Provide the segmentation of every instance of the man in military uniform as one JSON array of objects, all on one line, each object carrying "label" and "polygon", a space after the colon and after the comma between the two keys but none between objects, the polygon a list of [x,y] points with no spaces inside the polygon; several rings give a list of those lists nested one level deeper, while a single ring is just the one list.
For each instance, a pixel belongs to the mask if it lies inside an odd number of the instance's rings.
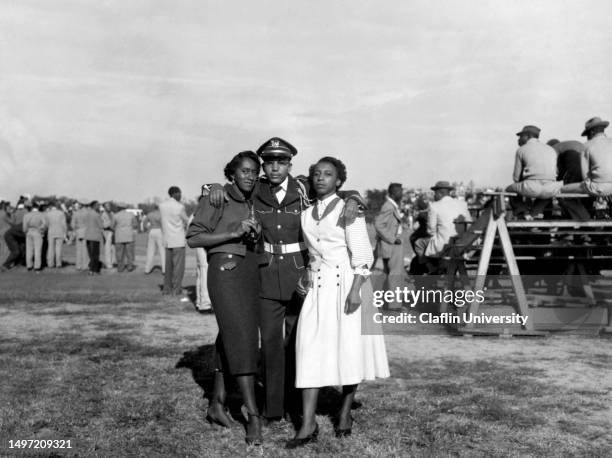
[{"label": "man in military uniform", "polygon": [[[285,414],[299,411],[300,397],[295,389],[295,326],[303,299],[296,291],[296,286],[308,263],[308,254],[301,229],[300,213],[311,204],[310,186],[306,179],[297,179],[290,175],[292,157],[297,154],[297,149],[287,141],[275,136],[264,143],[257,151],[263,162],[264,175],[255,186],[252,196],[256,216],[262,227],[262,252],[260,262],[260,326],[265,389],[265,403],[264,416],[269,420],[281,419]],[[337,194],[348,199],[343,216],[348,224],[357,216],[360,204],[364,204],[357,192],[345,191]],[[220,206],[224,198],[223,190],[214,186],[210,196],[211,204]]]}]

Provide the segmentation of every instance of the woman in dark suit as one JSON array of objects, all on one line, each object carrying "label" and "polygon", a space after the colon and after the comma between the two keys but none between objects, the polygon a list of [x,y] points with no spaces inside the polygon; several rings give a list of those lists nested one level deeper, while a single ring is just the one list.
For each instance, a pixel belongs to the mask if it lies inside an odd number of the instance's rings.
[{"label": "woman in dark suit", "polygon": [[248,416],[246,443],[259,446],[262,440],[261,431],[261,420],[256,403],[254,388],[254,375],[257,369],[258,332],[257,305],[259,288],[257,259],[254,248],[261,229],[252,213],[251,193],[259,175],[260,165],[258,157],[251,150],[237,154],[225,167],[224,173],[230,183],[224,186],[229,199],[220,209],[211,206],[208,199],[201,199],[197,210],[187,232],[187,243],[192,248],[205,247],[208,259],[208,287],[219,330],[216,342],[217,358],[217,369],[214,382],[214,393],[206,416],[209,422],[229,427],[231,422],[224,404],[226,395],[225,378],[229,375],[235,377],[240,389]]}]

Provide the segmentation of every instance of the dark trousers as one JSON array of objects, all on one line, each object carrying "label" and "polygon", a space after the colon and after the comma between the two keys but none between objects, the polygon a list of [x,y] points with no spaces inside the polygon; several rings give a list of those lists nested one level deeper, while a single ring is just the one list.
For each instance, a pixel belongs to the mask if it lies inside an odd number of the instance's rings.
[{"label": "dark trousers", "polygon": [[269,418],[275,418],[282,417],[285,412],[296,412],[300,405],[300,395],[295,386],[295,337],[297,320],[303,299],[295,294],[291,300],[283,301],[265,298],[261,298],[259,314],[260,322],[262,360],[264,373],[265,393],[265,406],[264,415]]},{"label": "dark trousers", "polygon": [[552,203],[552,199],[542,199],[536,198],[532,199],[518,195],[520,196],[516,196],[510,197],[510,204],[516,216],[525,216],[527,213],[534,217],[542,214],[547,206]]},{"label": "dark trousers", "polygon": [[584,221],[590,219],[590,215],[588,211],[583,202],[588,202],[592,204],[588,199],[566,199],[559,199],[560,206],[565,209],[573,220],[577,220]]},{"label": "dark trousers", "polygon": [[25,241],[25,234],[20,226],[13,226],[7,230],[4,235],[5,241],[10,252],[9,256],[4,263],[4,267],[8,268],[25,262],[25,253],[24,249]]},{"label": "dark trousers", "polygon": [[86,244],[89,257],[89,268],[90,272],[99,273],[101,268],[100,257],[100,241],[95,241],[87,240]]},{"label": "dark trousers", "polygon": [[115,243],[116,248],[117,268],[118,272],[122,272],[126,267],[131,269],[134,265],[134,242],[125,242],[121,243]]},{"label": "dark trousers", "polygon": [[185,247],[180,247],[176,248],[166,248],[166,257],[163,293],[168,294],[180,295],[182,292],[182,284],[185,267]]}]

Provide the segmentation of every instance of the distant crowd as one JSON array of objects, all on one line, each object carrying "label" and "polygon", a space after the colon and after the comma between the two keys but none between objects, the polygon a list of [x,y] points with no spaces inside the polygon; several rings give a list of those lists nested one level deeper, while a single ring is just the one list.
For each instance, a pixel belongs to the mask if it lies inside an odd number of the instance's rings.
[{"label": "distant crowd", "polygon": [[[23,266],[33,273],[40,273],[43,269],[56,270],[66,266],[63,249],[66,244],[74,244],[76,249],[75,268],[92,276],[107,272],[132,272],[136,269],[135,260],[135,235],[141,231],[148,231],[147,251],[144,272],[149,274],[159,265],[164,276],[164,294],[178,296],[180,301],[188,301],[182,290],[182,283],[185,266],[185,231],[189,220],[184,205],[181,201],[181,190],[174,185],[169,191],[169,197],[143,216],[129,208],[127,204],[120,202],[75,202],[68,204],[55,200],[37,200],[28,195],[20,196],[14,207],[8,201],[0,201],[0,271],[4,272]],[[204,280],[198,279],[198,306],[203,309],[210,308]],[[155,264],[157,254],[159,263]]]}]

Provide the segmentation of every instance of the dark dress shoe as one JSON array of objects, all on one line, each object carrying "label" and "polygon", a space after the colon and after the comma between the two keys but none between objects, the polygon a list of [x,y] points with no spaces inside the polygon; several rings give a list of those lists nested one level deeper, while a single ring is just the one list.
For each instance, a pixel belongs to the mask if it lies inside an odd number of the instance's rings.
[{"label": "dark dress shoe", "polygon": [[316,442],[318,437],[319,427],[317,423],[315,423],[315,428],[313,432],[309,435],[303,438],[299,438],[295,437],[287,442],[285,448],[288,449],[293,449],[307,445],[307,444]]}]

